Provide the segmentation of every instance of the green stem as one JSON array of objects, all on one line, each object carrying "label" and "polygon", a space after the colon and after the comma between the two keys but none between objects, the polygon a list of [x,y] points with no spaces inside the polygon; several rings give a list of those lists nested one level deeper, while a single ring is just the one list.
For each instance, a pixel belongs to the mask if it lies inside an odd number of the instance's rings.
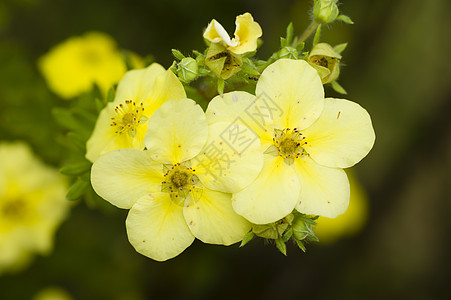
[{"label": "green stem", "polygon": [[315,30],[319,24],[317,23],[313,20],[310,24],[305,30],[294,45],[295,47],[306,40]]}]

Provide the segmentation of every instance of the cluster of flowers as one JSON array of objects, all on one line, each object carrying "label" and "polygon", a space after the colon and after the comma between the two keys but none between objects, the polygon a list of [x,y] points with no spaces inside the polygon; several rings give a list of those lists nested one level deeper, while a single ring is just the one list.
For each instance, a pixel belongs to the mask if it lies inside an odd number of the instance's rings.
[{"label": "cluster of flowers", "polygon": [[[375,137],[370,118],[366,110],[354,102],[342,99],[325,98],[323,84],[336,82],[339,72],[338,64],[341,57],[337,50],[324,43],[317,43],[310,53],[300,56],[299,44],[291,46],[292,38],[287,36],[284,47],[267,61],[257,65],[248,58],[256,51],[258,38],[262,35],[261,26],[247,13],[237,17],[235,36],[232,40],[222,26],[214,19],[203,33],[209,45],[204,54],[197,52],[195,59],[174,51],[175,55],[180,61],[167,71],[156,62],[146,68],[128,71],[120,81],[114,98],[100,113],[93,132],[87,143],[86,158],[92,162],[91,180],[94,190],[103,198],[119,208],[130,209],[126,223],[129,241],[138,252],[158,261],[163,261],[181,254],[196,238],[205,243],[228,245],[241,241],[245,245],[254,235],[274,240],[281,251],[285,252],[285,241],[291,238],[303,249],[302,240],[315,237],[311,229],[316,215],[333,218],[345,212],[348,206],[350,194],[349,182],[344,169],[352,166],[366,156],[373,146]],[[202,76],[216,78],[219,94],[209,101],[205,112],[195,101],[187,98],[183,85]],[[224,82],[239,77],[240,72],[257,81],[254,94],[237,89],[224,93]]]}]

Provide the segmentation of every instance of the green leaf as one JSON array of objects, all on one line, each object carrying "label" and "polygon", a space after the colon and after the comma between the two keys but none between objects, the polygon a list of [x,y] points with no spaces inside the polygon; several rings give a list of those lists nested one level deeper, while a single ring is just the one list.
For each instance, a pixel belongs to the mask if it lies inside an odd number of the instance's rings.
[{"label": "green leaf", "polygon": [[220,78],[218,78],[217,84],[217,88],[218,94],[222,95],[224,90],[224,80]]},{"label": "green leaf", "polygon": [[108,90],[107,98],[107,102],[112,102],[114,100],[115,96],[115,90],[113,87]]},{"label": "green leaf", "polygon": [[84,180],[79,177],[76,181],[70,188],[66,195],[66,198],[69,200],[73,201],[79,199],[83,194],[89,186],[89,181]]},{"label": "green leaf", "polygon": [[282,238],[279,238],[275,240],[275,242],[276,246],[281,253],[286,256],[286,245]]},{"label": "green leaf", "polygon": [[96,110],[99,114],[105,106],[104,102],[100,99],[99,98],[95,98],[94,103],[96,107]]},{"label": "green leaf", "polygon": [[321,24],[319,25],[318,26],[315,33],[313,41],[313,46],[317,45],[320,39],[321,31]]},{"label": "green leaf", "polygon": [[280,40],[280,47],[283,48],[287,46],[288,44],[287,40],[286,39],[281,37]]},{"label": "green leaf", "polygon": [[292,41],[293,37],[293,30],[294,30],[292,22],[291,21],[287,27],[286,32],[286,37],[287,45],[290,45]]},{"label": "green leaf", "polygon": [[78,134],[74,132],[69,132],[67,136],[67,137],[78,150],[84,154],[86,151],[86,141],[83,137]]},{"label": "green leaf", "polygon": [[331,84],[333,89],[337,92],[341,94],[347,94],[346,90],[336,81],[332,81]]},{"label": "green leaf", "polygon": [[174,49],[170,50],[172,51],[173,56],[180,60],[181,60],[186,57],[178,50]]},{"label": "green leaf", "polygon": [[69,110],[68,110],[64,108],[55,107],[57,108],[53,108],[52,113],[57,122],[61,125],[68,129],[72,130],[76,130],[83,129],[78,121],[72,114]]},{"label": "green leaf", "polygon": [[61,168],[60,171],[62,174],[69,175],[78,175],[90,170],[90,169],[92,165],[93,164],[86,160],[84,161],[82,161],[67,165]]},{"label": "green leaf", "polygon": [[337,20],[340,20],[348,24],[354,24],[354,23],[349,16],[343,15],[339,15],[337,18]]},{"label": "green leaf", "polygon": [[343,44],[339,44],[333,47],[334,51],[340,54],[345,50],[348,44],[349,43],[341,43]]},{"label": "green leaf", "polygon": [[255,237],[255,234],[251,231],[249,232],[244,236],[240,245],[240,247],[243,247],[245,245]]},{"label": "green leaf", "polygon": [[299,248],[304,252],[306,252],[306,249],[304,245],[301,241],[295,239],[295,241]]},{"label": "green leaf", "polygon": [[296,50],[299,52],[300,52],[304,49],[305,43],[303,42],[301,43],[300,43],[296,46]]}]

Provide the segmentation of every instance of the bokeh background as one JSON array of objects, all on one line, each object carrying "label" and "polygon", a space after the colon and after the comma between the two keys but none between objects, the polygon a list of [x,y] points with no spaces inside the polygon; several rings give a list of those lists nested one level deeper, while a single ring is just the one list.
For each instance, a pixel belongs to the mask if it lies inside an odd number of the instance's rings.
[{"label": "bokeh background", "polygon": [[[309,244],[307,253],[303,253],[293,245],[288,245],[288,257],[281,255],[274,246],[255,240],[240,249],[237,244],[229,247],[205,245],[197,241],[179,256],[164,263],[157,263],[135,252],[127,240],[124,223],[127,212],[116,208],[92,207],[81,200],[74,206],[69,217],[58,230],[53,253],[48,256],[38,256],[28,268],[20,272],[0,274],[0,300],[31,299],[40,289],[56,285],[78,300],[203,299],[451,299],[450,272],[451,230],[451,33],[451,2],[447,0],[358,0],[342,0],[341,12],[352,17],[356,25],[332,24],[321,39],[333,45],[347,41],[340,82],[349,93],[346,97],[363,105],[371,114],[377,138],[372,151],[353,171],[368,194],[370,211],[365,228],[356,236],[343,238],[331,245]],[[300,34],[309,23],[308,12],[312,5],[311,1],[273,0],[224,1],[78,0],[0,0],[0,140],[22,140],[28,142],[46,163],[60,168],[66,149],[57,142],[61,129],[51,116],[51,108],[68,104],[49,91],[37,68],[37,59],[62,40],[92,30],[109,33],[122,48],[130,49],[142,55],[151,54],[166,68],[172,63],[171,48],[187,53],[194,49],[204,50],[202,31],[213,17],[232,34],[236,15],[249,11],[262,26],[264,43],[257,56],[265,59],[279,47],[279,38],[290,21],[294,22],[295,33]],[[339,97],[332,89],[326,89],[327,96]]]}]

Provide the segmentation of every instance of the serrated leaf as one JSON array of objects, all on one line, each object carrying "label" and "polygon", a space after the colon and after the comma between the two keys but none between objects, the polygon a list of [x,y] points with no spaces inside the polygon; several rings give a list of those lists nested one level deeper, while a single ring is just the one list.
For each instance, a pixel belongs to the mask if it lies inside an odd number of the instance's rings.
[{"label": "serrated leaf", "polygon": [[321,24],[317,27],[314,37],[313,42],[313,46],[317,45],[319,43],[321,32]]},{"label": "serrated leaf", "polygon": [[338,53],[339,54],[341,54],[346,48],[348,44],[349,43],[341,43],[343,44],[339,44],[333,47],[334,51]]},{"label": "serrated leaf", "polygon": [[292,41],[293,37],[293,30],[294,30],[292,22],[291,21],[287,27],[286,32],[286,37],[287,45],[290,45]]},{"label": "serrated leaf", "polygon": [[332,88],[337,92],[341,94],[347,94],[346,90],[336,81],[332,81],[331,84]]},{"label": "serrated leaf", "polygon": [[79,199],[83,194],[85,192],[89,185],[89,181],[86,181],[84,180],[79,177],[76,181],[70,188],[66,195],[66,199],[73,201]]},{"label": "serrated leaf", "polygon": [[243,247],[245,245],[255,237],[255,234],[251,231],[249,232],[244,236],[240,245],[240,247]]},{"label": "serrated leaf", "polygon": [[173,56],[180,60],[181,60],[186,57],[180,52],[180,51],[176,49],[172,49],[171,51],[172,51]]},{"label": "serrated leaf", "polygon": [[306,252],[306,249],[304,245],[301,241],[295,239],[295,241],[298,247],[304,252]]},{"label": "serrated leaf", "polygon": [[286,245],[282,238],[279,238],[275,240],[275,242],[276,246],[281,253],[286,256]]},{"label": "serrated leaf", "polygon": [[337,18],[337,20],[340,20],[348,24],[354,24],[354,23],[349,16],[343,15],[339,15]]},{"label": "serrated leaf", "polygon": [[73,163],[62,167],[60,170],[61,173],[67,175],[78,175],[83,173],[89,170],[90,169],[92,164],[90,162],[86,161],[81,161],[79,162]]}]

